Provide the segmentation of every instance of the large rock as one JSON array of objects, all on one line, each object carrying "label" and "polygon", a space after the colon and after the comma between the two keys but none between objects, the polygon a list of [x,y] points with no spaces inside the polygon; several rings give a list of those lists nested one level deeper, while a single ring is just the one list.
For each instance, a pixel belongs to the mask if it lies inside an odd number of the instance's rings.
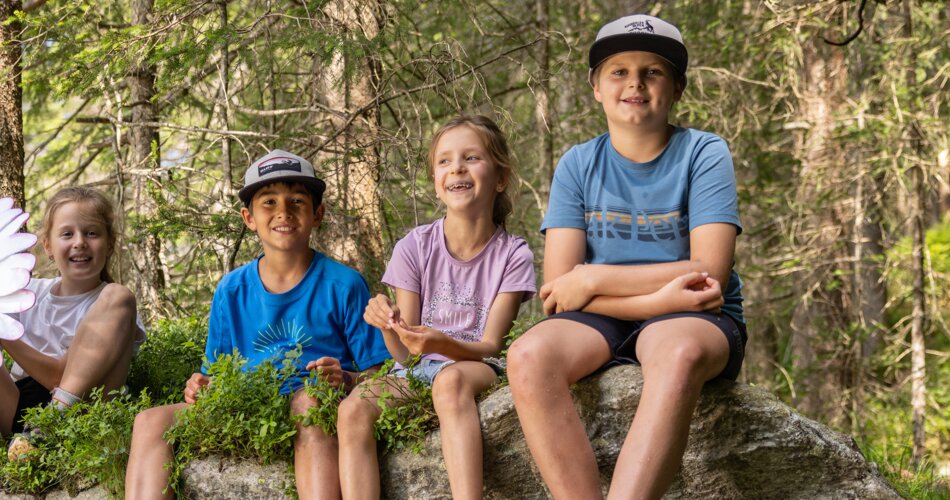
[{"label": "large rock", "polygon": [[[900,499],[871,463],[866,461],[850,437],[837,433],[816,422],[803,418],[766,391],[738,383],[718,382],[705,387],[690,429],[689,445],[685,454],[682,469],[666,498]],[[530,499],[550,497],[527,450],[507,386],[486,397],[479,406],[485,445],[485,497],[492,499]],[[601,469],[604,488],[608,484],[614,464],[635,411],[643,384],[639,368],[632,366],[614,368],[577,384],[574,390],[575,404],[585,424]],[[256,464],[212,457],[192,463],[185,472],[185,487],[189,497],[203,499],[284,498],[291,479],[286,462],[262,466]],[[440,449],[440,435],[437,430],[427,438],[423,452],[399,451],[383,456],[382,490],[389,499],[450,499],[448,481]]]},{"label": "large rock", "polygon": [[[865,460],[852,439],[799,415],[768,392],[750,386],[717,381],[704,389],[690,429],[689,443],[680,474],[665,498],[820,498],[891,499],[900,497],[881,476],[875,466]],[[485,445],[485,497],[495,499],[525,499],[549,497],[530,456],[514,410],[509,388],[505,387],[487,397],[479,406]],[[612,369],[577,384],[574,390],[575,405],[584,422],[602,473],[602,483],[605,489],[639,400],[643,380],[638,367],[625,366]],[[383,487],[389,498],[429,499],[450,498],[448,482],[440,451],[439,432],[434,432],[427,440],[424,452],[420,454],[403,451],[384,456]]]}]

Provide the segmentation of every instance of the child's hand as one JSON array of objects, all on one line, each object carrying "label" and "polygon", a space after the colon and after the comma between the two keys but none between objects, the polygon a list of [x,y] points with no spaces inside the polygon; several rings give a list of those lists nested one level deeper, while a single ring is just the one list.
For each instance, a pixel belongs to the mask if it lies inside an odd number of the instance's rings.
[{"label": "child's hand", "polygon": [[400,321],[399,308],[385,295],[380,294],[370,299],[366,307],[364,314],[364,320],[372,326],[382,329],[392,329],[392,324]]},{"label": "child's hand", "polygon": [[412,326],[408,325],[403,321],[393,323],[392,328],[399,336],[401,342],[407,349],[411,355],[416,355],[434,352],[436,344],[444,338],[445,334],[440,331],[422,325]]},{"label": "child's hand", "polygon": [[594,295],[589,288],[589,277],[584,265],[576,265],[573,270],[542,286],[539,296],[544,303],[544,312],[548,315],[561,312],[581,310],[593,299]]},{"label": "child's hand", "polygon": [[210,384],[211,380],[208,376],[201,373],[194,373],[186,383],[184,394],[185,402],[191,404],[195,403],[199,394],[199,391],[204,387]]},{"label": "child's hand", "polygon": [[339,387],[344,381],[344,373],[338,359],[331,357],[322,357],[314,361],[310,361],[306,366],[306,370],[315,370],[319,373],[321,378],[325,380],[333,387]]},{"label": "child's hand", "polygon": [[717,310],[724,302],[720,283],[706,273],[692,272],[675,278],[662,288],[656,292],[657,299],[665,305],[664,309],[676,311],[688,311],[695,312]]}]

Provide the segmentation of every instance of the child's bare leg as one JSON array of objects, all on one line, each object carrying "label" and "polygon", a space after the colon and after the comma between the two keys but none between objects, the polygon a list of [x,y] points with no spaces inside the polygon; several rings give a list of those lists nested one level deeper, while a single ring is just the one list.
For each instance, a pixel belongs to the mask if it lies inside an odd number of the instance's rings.
[{"label": "child's bare leg", "polygon": [[135,332],[135,319],[136,311],[135,298],[129,290],[119,285],[109,284],[102,292],[78,327],[75,338],[66,355],[66,365],[58,387],[81,398],[86,397],[92,388],[102,386],[104,395],[110,391],[118,389],[125,384],[131,359]]},{"label": "child's bare leg", "polygon": [[164,433],[175,422],[175,414],[188,406],[185,402],[172,405],[160,406],[143,411],[135,417],[129,460],[126,473],[125,499],[173,499],[172,489],[168,487],[169,473],[165,466],[173,460],[172,448],[163,438]]},{"label": "child's bare leg", "polygon": [[611,359],[610,347],[601,334],[591,327],[569,320],[551,319],[534,326],[512,345],[508,354],[508,374],[516,410],[530,450],[547,485],[555,498],[570,499],[602,498],[599,474],[593,451],[583,426],[574,408],[569,388],[571,384],[591,373]]},{"label": "child's bare leg", "polygon": [[437,376],[432,387],[433,402],[440,422],[443,457],[447,468],[453,499],[482,499],[483,479],[483,462],[482,441],[478,410],[474,397],[498,381],[491,367],[481,362],[461,361],[445,367]]},{"label": "child's bare leg", "polygon": [[[327,435],[319,426],[306,426],[296,423],[297,434],[294,440],[294,462],[297,492],[301,500],[316,499],[340,499],[340,480],[338,464],[338,447],[336,437]],[[304,415],[310,407],[320,404],[300,389],[293,397],[291,404],[291,415]]]},{"label": "child's bare leg", "polygon": [[9,373],[3,365],[2,360],[2,353],[0,353],[0,436],[8,436],[11,432],[17,405],[19,400],[19,391]]},{"label": "child's bare leg", "polygon": [[637,341],[636,353],[643,369],[644,385],[636,414],[618,458],[608,498],[626,499],[637,498],[649,499],[661,498],[671,484],[680,465],[687,442],[689,426],[703,383],[721,373],[729,359],[729,345],[721,330],[712,323],[702,319],[686,317],[672,319],[652,324],[642,331]]},{"label": "child's bare leg", "polygon": [[384,390],[390,391],[394,396],[395,402],[399,401],[401,392],[407,388],[407,380],[391,377],[380,380],[371,380],[358,385],[340,405],[337,425],[340,450],[340,480],[343,497],[348,500],[375,499],[380,498],[380,478],[374,427],[375,422],[381,413],[377,400]]}]

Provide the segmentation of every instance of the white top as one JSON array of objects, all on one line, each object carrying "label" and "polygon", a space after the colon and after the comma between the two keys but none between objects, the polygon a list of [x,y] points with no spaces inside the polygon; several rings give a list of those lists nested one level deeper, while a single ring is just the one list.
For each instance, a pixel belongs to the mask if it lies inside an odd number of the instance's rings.
[{"label": "white top", "polygon": [[[21,340],[28,345],[45,355],[57,358],[63,356],[71,345],[79,324],[107,284],[104,282],[94,289],[83,294],[67,296],[53,295],[52,290],[62,279],[58,277],[49,279],[35,278],[30,281],[28,288],[33,291],[36,297],[36,304],[30,309],[10,316],[18,319],[23,324],[25,332]],[[135,353],[145,339],[145,330],[141,318],[137,314],[135,338],[133,348]],[[15,362],[10,372],[14,380],[21,380],[29,375]]]}]

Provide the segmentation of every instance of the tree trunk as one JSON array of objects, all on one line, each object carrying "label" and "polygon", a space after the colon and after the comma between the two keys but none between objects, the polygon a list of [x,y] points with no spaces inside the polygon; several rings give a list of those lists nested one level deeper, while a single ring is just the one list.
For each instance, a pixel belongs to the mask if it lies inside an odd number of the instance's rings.
[{"label": "tree trunk", "polygon": [[[139,123],[157,121],[152,99],[155,94],[155,69],[143,60],[141,65],[133,70],[128,79],[131,96],[132,116],[133,125],[130,136],[130,166],[136,174],[132,176],[133,188],[133,200],[137,214],[147,223],[153,222],[159,212],[153,194],[159,192],[161,181],[158,170],[160,156],[159,149],[160,142],[157,128],[135,125]],[[143,301],[149,314],[153,314],[162,308],[162,291],[165,286],[165,275],[162,260],[160,239],[149,231],[142,236],[140,244],[131,248],[135,267],[138,275],[133,284],[137,297]],[[132,0],[132,20],[134,25],[148,25],[153,8],[153,0]]]},{"label": "tree trunk", "polygon": [[[329,65],[319,69],[322,96],[329,108],[346,111],[347,117],[331,115],[328,120],[334,130],[344,130],[320,152],[318,170],[324,177],[328,187],[324,198],[327,208],[324,224],[328,228],[318,242],[334,258],[357,268],[373,283],[380,277],[382,268],[382,217],[379,192],[380,164],[379,148],[376,142],[379,125],[379,109],[373,103],[378,92],[379,64],[373,57],[355,58],[337,52]],[[345,37],[361,37],[371,41],[380,33],[384,11],[375,0],[334,0],[325,5],[324,12],[333,25],[343,27]],[[364,109],[363,113],[348,122],[350,115]]]},{"label": "tree trunk", "polygon": [[25,202],[24,185],[24,155],[22,109],[20,27],[19,23],[4,23],[17,10],[22,9],[22,0],[3,0],[0,4],[0,196],[13,198],[17,206],[24,207]]},{"label": "tree trunk", "polygon": [[[914,467],[918,466],[926,453],[925,442],[926,378],[925,345],[926,313],[925,276],[925,249],[926,245],[924,221],[926,212],[925,201],[929,194],[924,167],[917,159],[915,164],[908,165],[911,178],[911,191],[909,195],[911,202],[912,254],[912,289],[911,346],[912,420],[913,439],[911,462]],[[906,84],[909,91],[909,100],[908,111],[911,119],[907,121],[906,131],[913,159],[921,158],[921,139],[916,117],[915,93],[917,89],[916,73],[917,61],[915,48],[910,44],[907,56]],[[905,0],[902,5],[904,18],[903,33],[905,40],[912,40],[913,35],[912,18],[912,0]]]},{"label": "tree trunk", "polygon": [[[842,346],[834,333],[847,327],[852,321],[847,292],[853,285],[839,262],[847,262],[852,257],[840,241],[849,239],[853,218],[848,212],[847,201],[836,195],[833,187],[848,176],[847,146],[836,140],[836,119],[846,99],[849,69],[844,50],[824,43],[816,29],[808,34],[801,48],[802,75],[798,90],[800,121],[808,124],[795,149],[801,163],[796,199],[800,205],[797,225],[791,239],[802,270],[794,279],[798,301],[792,316],[791,344],[794,370],[800,387],[799,409],[814,417],[820,417],[842,425],[847,423],[843,418],[844,405],[830,405],[833,394],[839,399],[854,380],[853,372],[855,365],[853,346]],[[833,18],[847,18],[846,14],[837,9],[827,14]]]},{"label": "tree trunk", "polygon": [[[553,113],[550,95],[550,57],[549,26],[549,0],[536,0],[536,14],[537,28],[540,35],[544,37],[538,45],[537,52],[537,58],[539,66],[539,84],[535,90],[536,98],[535,118],[536,124],[536,133],[539,139],[537,146],[538,166],[538,174],[543,175],[543,186],[549,186],[553,178],[554,169],[553,154]],[[548,187],[542,193],[545,206],[539,207],[542,211],[546,211],[547,195]]]}]

